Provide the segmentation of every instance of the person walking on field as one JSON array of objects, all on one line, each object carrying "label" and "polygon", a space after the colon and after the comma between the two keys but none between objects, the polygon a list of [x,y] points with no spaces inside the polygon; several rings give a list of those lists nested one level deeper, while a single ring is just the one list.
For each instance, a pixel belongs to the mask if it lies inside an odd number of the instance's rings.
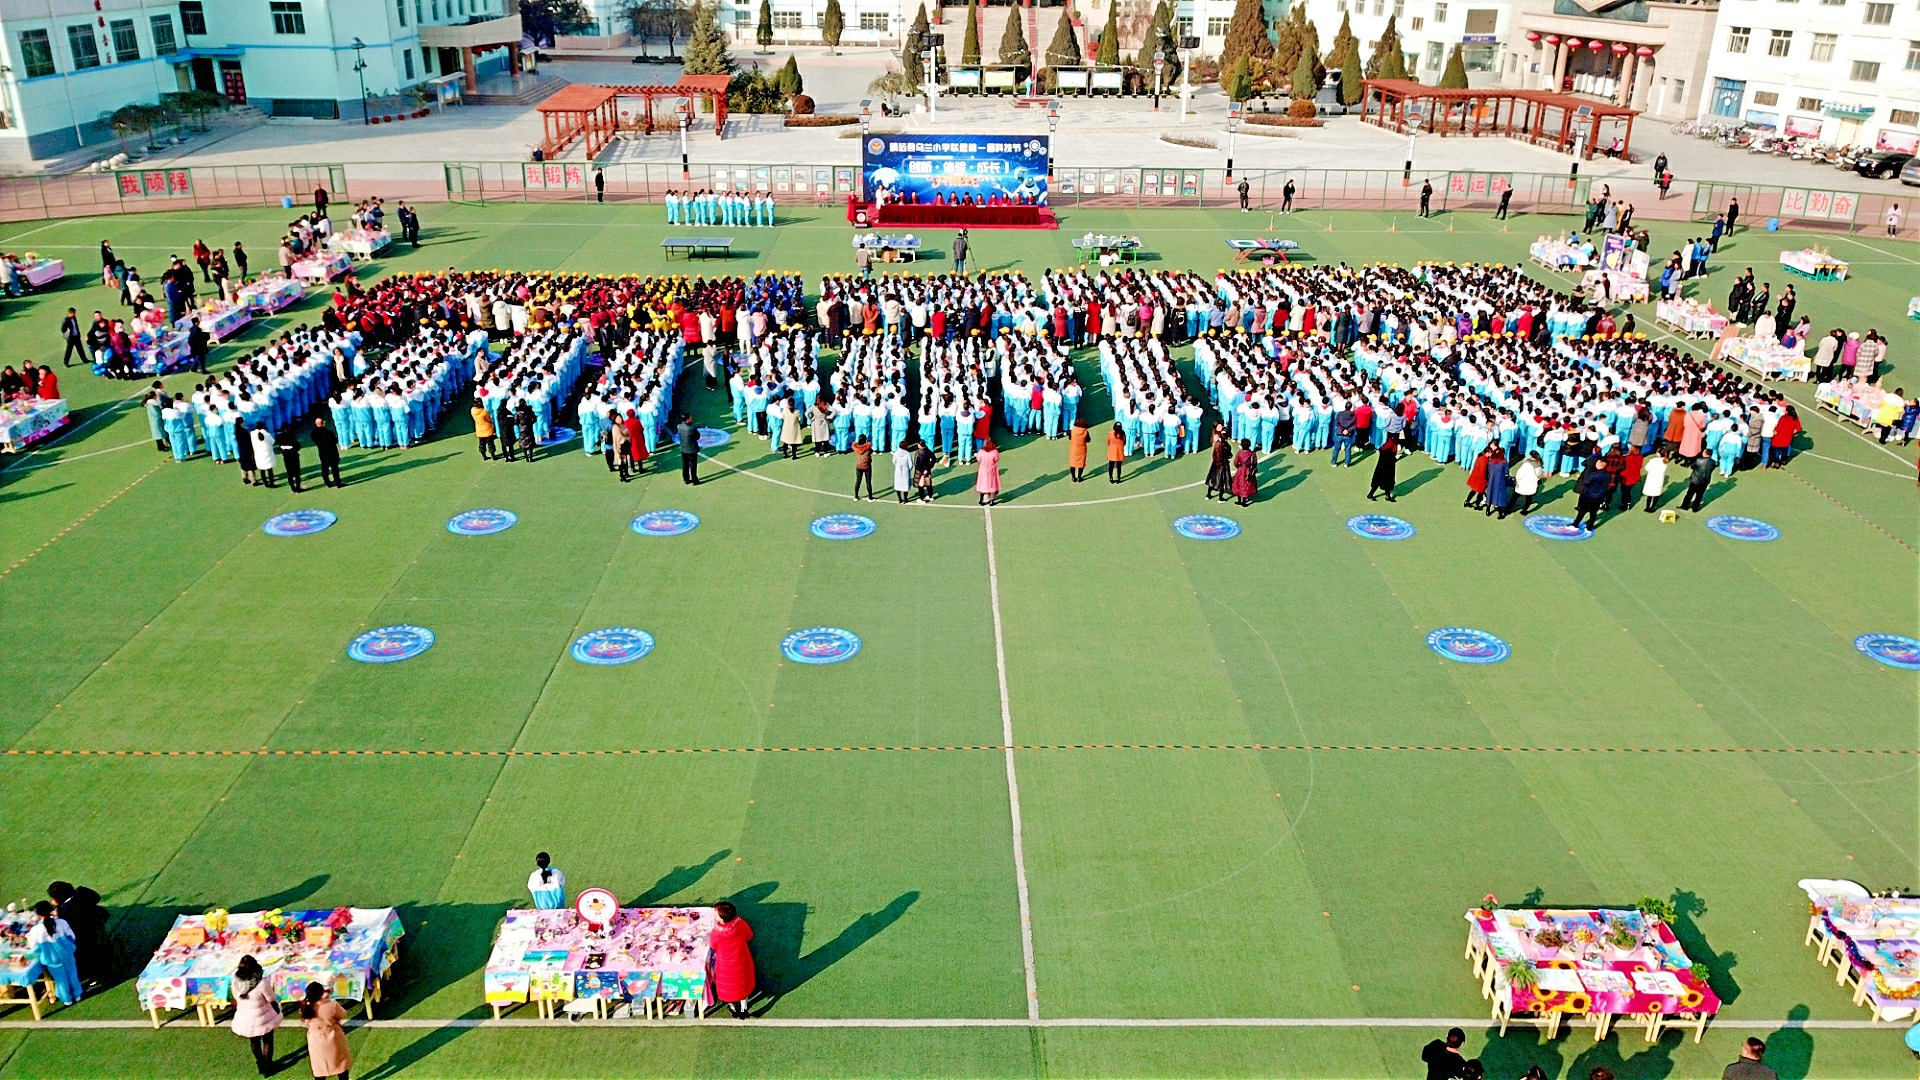
[{"label": "person walking on field", "polygon": [[1068,459],[1069,476],[1072,482],[1077,483],[1083,482],[1087,459],[1090,433],[1084,418],[1077,417],[1069,432]]},{"label": "person walking on field", "polygon": [[997,497],[1001,488],[998,464],[1000,456],[996,444],[988,438],[976,456],[978,467],[976,489],[979,494],[979,501],[981,506],[992,506],[997,504]]},{"label": "person walking on field", "polygon": [[1778,1080],[1775,1070],[1761,1062],[1766,1048],[1762,1040],[1750,1037],[1744,1041],[1739,1059],[1723,1069],[1722,1080]]},{"label": "person walking on field", "polygon": [[1894,203],[1886,213],[1885,218],[1886,235],[1890,238],[1896,237],[1902,221],[1902,212],[1898,203]]},{"label": "person walking on field", "polygon": [[334,1000],[326,987],[318,982],[309,982],[299,1011],[306,1028],[306,1038],[312,1074],[318,1080],[333,1077],[348,1080],[352,1061],[351,1051],[343,1025],[347,1017],[345,1010]]},{"label": "person walking on field", "polygon": [[906,504],[909,500],[913,490],[914,452],[907,444],[896,444],[892,452],[893,474],[893,489],[899,504]]},{"label": "person walking on field", "polygon": [[1390,436],[1377,452],[1376,463],[1367,498],[1371,501],[1376,501],[1379,494],[1384,493],[1388,502],[1395,502],[1396,473],[1398,450],[1397,440]]},{"label": "person walking on field", "polygon": [[1420,203],[1419,216],[1423,218],[1430,217],[1430,206],[1433,190],[1430,180],[1424,181],[1420,194]]},{"label": "person walking on field", "polygon": [[754,962],[749,945],[753,937],[753,931],[746,921],[739,916],[735,905],[728,901],[722,901],[714,906],[720,923],[710,934],[715,998],[727,1006],[734,1018],[743,1020],[751,1017],[745,1004],[755,991],[757,980]]},{"label": "person walking on field", "polygon": [[230,1027],[234,1035],[247,1039],[259,1076],[271,1076],[275,1071],[274,1032],[283,1020],[280,1008],[262,967],[254,956],[250,954],[241,958],[232,977],[232,995],[236,1006]]},{"label": "person walking on field", "polygon": [[868,502],[874,501],[872,478],[873,445],[866,434],[861,433],[852,445],[855,473],[854,498],[858,502],[863,483],[866,489]]},{"label": "person walking on field", "polygon": [[483,405],[476,403],[469,409],[472,417],[480,455],[483,460],[492,460],[498,456],[495,446],[496,440],[495,429],[491,415]]},{"label": "person walking on field", "polygon": [[1121,483],[1122,464],[1126,456],[1126,444],[1122,425],[1116,424],[1111,428],[1107,443],[1107,475],[1110,483]]}]

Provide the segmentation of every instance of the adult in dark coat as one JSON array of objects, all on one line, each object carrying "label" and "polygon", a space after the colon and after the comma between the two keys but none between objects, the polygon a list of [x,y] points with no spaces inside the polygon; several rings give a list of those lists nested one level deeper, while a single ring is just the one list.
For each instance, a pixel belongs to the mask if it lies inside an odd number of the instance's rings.
[{"label": "adult in dark coat", "polygon": [[499,411],[496,425],[501,447],[507,461],[516,461],[518,442],[516,432],[516,417],[514,408],[502,406]]},{"label": "adult in dark coat", "polygon": [[700,483],[698,475],[699,451],[699,432],[690,414],[684,414],[676,432],[681,461],[683,484],[696,485]]},{"label": "adult in dark coat", "polygon": [[535,418],[534,412],[530,404],[523,401],[515,411],[515,425],[519,434],[520,448],[526,461],[530,462],[534,460],[536,449]]},{"label": "adult in dark coat", "polygon": [[210,352],[211,338],[201,324],[200,319],[196,316],[191,320],[188,332],[188,349],[194,372],[207,373],[207,362]]},{"label": "adult in dark coat", "polygon": [[1211,460],[1206,482],[1208,501],[1218,497],[1223,501],[1229,497],[1232,478],[1232,447],[1224,427],[1216,424],[1211,450]]},{"label": "adult in dark coat", "polygon": [[1572,523],[1576,528],[1584,522],[1590,528],[1597,528],[1599,513],[1606,503],[1611,492],[1614,478],[1603,466],[1599,458],[1590,460],[1576,483],[1577,507]]},{"label": "adult in dark coat", "polygon": [[1379,493],[1384,493],[1388,502],[1395,502],[1397,459],[1399,455],[1398,439],[1390,435],[1379,449],[1368,495],[1370,501],[1377,500]]},{"label": "adult in dark coat", "polygon": [[242,471],[243,484],[252,485],[257,465],[254,459],[253,444],[250,431],[242,420],[235,419],[233,426],[232,438],[238,462]]},{"label": "adult in dark coat", "polygon": [[68,923],[75,936],[75,962],[82,982],[102,982],[108,977],[111,964],[111,951],[106,933],[108,914],[103,906],[99,892],[85,886],[77,886],[65,881],[55,881],[49,885],[47,892],[57,909],[58,917]]},{"label": "adult in dark coat", "polygon": [[338,435],[326,421],[326,417],[316,417],[311,436],[318,457],[323,486],[343,487],[339,467]]},{"label": "adult in dark coat", "polygon": [[300,458],[300,446],[297,433],[291,424],[281,428],[275,439],[275,448],[281,456],[283,467],[286,473],[290,489],[297,493],[302,491],[302,468]]},{"label": "adult in dark coat", "polygon": [[1486,515],[1491,516],[1497,513],[1502,519],[1507,515],[1512,489],[1509,467],[1504,451],[1497,443],[1490,447],[1487,468],[1487,485],[1485,507]]}]

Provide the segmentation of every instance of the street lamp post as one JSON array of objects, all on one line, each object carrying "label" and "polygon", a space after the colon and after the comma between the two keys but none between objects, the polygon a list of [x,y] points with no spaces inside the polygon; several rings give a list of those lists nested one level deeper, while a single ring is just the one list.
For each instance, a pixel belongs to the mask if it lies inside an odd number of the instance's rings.
[{"label": "street lamp post", "polygon": [[1233,177],[1233,161],[1235,141],[1235,133],[1240,122],[1243,105],[1239,102],[1231,102],[1229,106],[1229,114],[1227,120],[1227,126],[1229,138],[1226,161],[1226,178],[1230,181]]},{"label": "street lamp post", "polygon": [[1153,112],[1158,113],[1160,109],[1160,102],[1162,82],[1162,75],[1165,63],[1165,53],[1161,50],[1156,48],[1153,62],[1154,72]]},{"label": "street lamp post", "polygon": [[1050,186],[1054,173],[1054,149],[1053,145],[1057,134],[1057,127],[1059,120],[1059,104],[1057,100],[1051,100],[1048,104],[1048,117],[1049,133],[1047,171],[1047,175]]},{"label": "street lamp post", "polygon": [[357,74],[359,81],[360,98],[363,106],[363,125],[370,125],[370,112],[367,97],[364,73],[368,66],[362,53],[367,46],[361,38],[355,36],[351,45],[356,57],[352,70]]},{"label": "street lamp post", "polygon": [[937,61],[943,45],[943,35],[928,34],[925,40],[922,54],[923,66],[926,77],[926,85],[929,108],[929,119],[937,121],[937,100],[939,89]]},{"label": "street lamp post", "polygon": [[691,124],[691,100],[682,103],[680,111],[680,144],[683,178],[683,182],[690,182],[690,170],[688,154],[688,135]]},{"label": "street lamp post", "polygon": [[1188,36],[1181,39],[1179,44],[1183,57],[1181,76],[1181,110],[1180,121],[1183,125],[1187,119],[1189,101],[1192,87],[1190,75],[1192,63],[1192,55],[1199,45],[1199,38]]}]

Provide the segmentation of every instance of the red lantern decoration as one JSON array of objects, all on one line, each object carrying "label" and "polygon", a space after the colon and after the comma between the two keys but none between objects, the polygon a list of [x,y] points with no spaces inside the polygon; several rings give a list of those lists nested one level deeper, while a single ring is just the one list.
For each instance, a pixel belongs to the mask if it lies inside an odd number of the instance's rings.
[{"label": "red lantern decoration", "polygon": [[1541,36],[1538,32],[1530,31],[1525,36],[1527,41],[1532,42],[1538,42],[1541,40]]},{"label": "red lantern decoration", "polygon": [[1560,44],[1561,40],[1558,35],[1550,34],[1544,38],[1545,44],[1556,46]]},{"label": "red lantern decoration", "polygon": [[1615,54],[1626,54],[1629,50],[1629,46],[1623,43],[1616,42],[1610,47]]},{"label": "red lantern decoration", "polygon": [[1635,49],[1636,55],[1642,58],[1654,56],[1655,51],[1652,47],[1643,45]]},{"label": "red lantern decoration", "polygon": [[1589,50],[1594,51],[1600,51],[1605,48],[1605,44],[1598,40],[1593,40],[1588,43]]},{"label": "red lantern decoration", "polygon": [[1564,41],[1569,50],[1576,50],[1582,47],[1583,43],[1582,40],[1574,37],[1569,37]]}]

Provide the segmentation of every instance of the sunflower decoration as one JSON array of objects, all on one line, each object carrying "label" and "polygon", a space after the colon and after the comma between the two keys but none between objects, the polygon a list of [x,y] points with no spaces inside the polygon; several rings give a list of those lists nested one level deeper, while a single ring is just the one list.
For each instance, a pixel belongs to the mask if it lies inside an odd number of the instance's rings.
[{"label": "sunflower decoration", "polygon": [[1561,1007],[1561,1011],[1584,1014],[1589,1010],[1592,1004],[1591,998],[1587,993],[1570,993],[1565,999]]}]

